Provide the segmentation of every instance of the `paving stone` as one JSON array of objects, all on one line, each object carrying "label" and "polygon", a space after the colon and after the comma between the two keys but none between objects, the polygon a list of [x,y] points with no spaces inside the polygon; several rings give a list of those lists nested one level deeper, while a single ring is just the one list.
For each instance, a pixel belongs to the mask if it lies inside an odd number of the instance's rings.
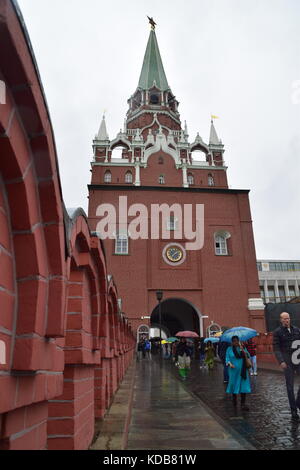
[{"label": "paving stone", "polygon": [[237,439],[204,408],[199,400],[186,391],[181,382],[168,370],[168,366],[155,361],[142,361],[137,364],[136,377],[131,423],[129,428],[128,445],[129,450],[149,449],[164,450],[184,450],[241,449],[245,448],[244,443]]},{"label": "paving stone", "polygon": [[91,448],[93,450],[122,450],[123,435],[122,431],[121,433],[117,433],[101,434]]},{"label": "paving stone", "polygon": [[[250,412],[242,412],[239,403],[236,410],[232,405],[230,396],[226,392],[226,387],[223,383],[222,366],[217,364],[211,373],[199,368],[198,361],[194,361],[189,378],[184,383],[184,387],[202,400],[210,410],[233,428],[237,432],[251,443],[256,449],[283,449],[300,450],[300,424],[292,422],[283,374],[275,371],[261,370],[257,377],[251,377],[252,393],[246,400],[250,408]],[[179,372],[167,360],[165,366],[175,377]],[[295,376],[295,391],[300,383],[300,378]]]}]

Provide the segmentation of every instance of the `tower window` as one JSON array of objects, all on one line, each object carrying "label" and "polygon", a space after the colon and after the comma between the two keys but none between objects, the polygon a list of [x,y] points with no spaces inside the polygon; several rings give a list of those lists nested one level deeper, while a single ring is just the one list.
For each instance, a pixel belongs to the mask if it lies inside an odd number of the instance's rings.
[{"label": "tower window", "polygon": [[215,186],[215,183],[214,178],[210,173],[208,176],[208,185],[211,186]]},{"label": "tower window", "polygon": [[158,159],[158,164],[163,165],[164,163],[164,159],[161,155]]},{"label": "tower window", "polygon": [[190,185],[194,185],[194,176],[191,174],[189,174],[188,177],[188,184]]},{"label": "tower window", "polygon": [[110,171],[106,171],[104,177],[104,182],[107,183],[111,183],[112,181],[112,175]]},{"label": "tower window", "polygon": [[171,216],[167,223],[167,229],[170,231],[176,231],[177,229],[177,218],[176,220],[174,216]]},{"label": "tower window", "polygon": [[159,104],[159,96],[157,94],[153,93],[150,96],[150,104],[157,105]]},{"label": "tower window", "polygon": [[231,235],[229,232],[221,231],[216,233],[215,233],[214,237],[215,247],[215,254],[218,255],[222,255],[224,256],[229,255],[228,242],[228,241],[231,237]]},{"label": "tower window", "polygon": [[217,236],[215,239],[215,251],[217,255],[226,255],[228,254],[227,247],[227,242],[225,237],[223,236]]},{"label": "tower window", "polygon": [[165,185],[165,176],[164,175],[160,175],[159,178],[159,184],[163,185],[164,183]]},{"label": "tower window", "polygon": [[118,233],[115,240],[115,254],[119,254],[123,255],[128,254],[128,235],[125,233]]},{"label": "tower window", "polygon": [[133,181],[133,177],[131,172],[130,171],[126,173],[125,178],[125,183],[132,183]]}]

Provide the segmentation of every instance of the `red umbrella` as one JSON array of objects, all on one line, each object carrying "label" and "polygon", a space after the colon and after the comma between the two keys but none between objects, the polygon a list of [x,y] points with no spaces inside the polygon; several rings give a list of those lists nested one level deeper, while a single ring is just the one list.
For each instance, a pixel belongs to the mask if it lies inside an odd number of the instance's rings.
[{"label": "red umbrella", "polygon": [[178,337],[195,338],[199,338],[199,336],[196,332],[190,331],[182,331],[178,332],[175,336]]}]

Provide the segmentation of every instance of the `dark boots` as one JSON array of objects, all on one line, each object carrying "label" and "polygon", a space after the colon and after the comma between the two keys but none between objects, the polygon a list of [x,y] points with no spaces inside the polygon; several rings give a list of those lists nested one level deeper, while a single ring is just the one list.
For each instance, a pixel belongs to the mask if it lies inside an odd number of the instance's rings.
[{"label": "dark boots", "polygon": [[[246,395],[247,394],[243,393],[241,395],[241,409],[244,411],[249,411],[249,407],[246,404]],[[234,407],[237,407],[237,394],[233,394],[232,397],[232,402]]]}]

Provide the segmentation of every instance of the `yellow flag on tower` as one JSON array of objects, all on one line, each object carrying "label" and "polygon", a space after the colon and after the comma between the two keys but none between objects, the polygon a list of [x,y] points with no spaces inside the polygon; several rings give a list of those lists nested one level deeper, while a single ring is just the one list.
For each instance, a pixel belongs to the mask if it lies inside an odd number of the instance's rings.
[{"label": "yellow flag on tower", "polygon": [[211,115],[211,118],[214,119],[219,119],[219,116],[213,115]]}]

